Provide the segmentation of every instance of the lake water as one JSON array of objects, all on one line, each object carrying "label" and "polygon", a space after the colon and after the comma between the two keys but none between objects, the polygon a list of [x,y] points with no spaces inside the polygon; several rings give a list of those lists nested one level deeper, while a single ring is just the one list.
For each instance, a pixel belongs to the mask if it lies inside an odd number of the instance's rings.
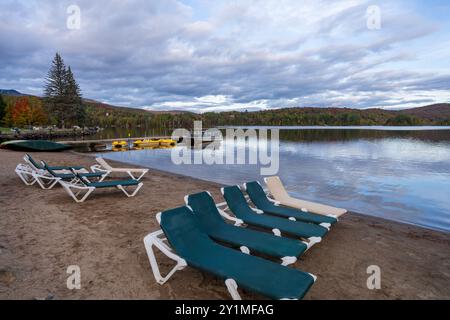
[{"label": "lake water", "polygon": [[[280,168],[278,173],[292,195],[300,198],[329,204],[362,213],[449,232],[450,228],[450,128],[392,128],[374,127],[364,128],[318,128],[291,127],[280,129]],[[101,154],[106,158],[112,159],[217,182],[225,185],[238,184],[252,180],[263,180],[258,165],[174,165],[171,160],[171,149],[130,151]],[[238,147],[248,150],[249,146],[245,144]],[[222,143],[222,149],[229,142],[225,139]],[[219,203],[224,200],[216,199]]]}]

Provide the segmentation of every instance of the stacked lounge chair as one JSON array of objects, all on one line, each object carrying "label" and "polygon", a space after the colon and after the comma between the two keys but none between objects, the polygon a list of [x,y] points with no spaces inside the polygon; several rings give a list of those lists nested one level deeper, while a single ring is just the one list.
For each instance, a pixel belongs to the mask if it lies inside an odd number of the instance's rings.
[{"label": "stacked lounge chair", "polygon": [[[155,279],[160,284],[164,284],[176,271],[184,269],[188,265],[225,279],[226,286],[233,299],[241,299],[237,291],[238,285],[251,291],[276,299],[300,299],[304,296],[316,279],[313,275],[295,269],[291,269],[286,266],[297,261],[298,256],[320,240],[328,231],[331,225],[338,221],[334,215],[320,215],[308,213],[307,210],[297,210],[280,206],[277,202],[267,197],[265,192],[257,182],[251,182],[244,185],[252,202],[260,208],[250,207],[247,200],[239,186],[229,186],[221,189],[226,203],[216,204],[210,193],[206,191],[185,196],[186,206],[165,211],[155,215],[162,229],[151,233],[143,239]],[[177,262],[175,266],[165,277],[160,274],[153,247],[157,247],[167,256]],[[252,256],[253,252],[281,259],[281,265],[275,266],[274,262]],[[273,234],[249,228],[245,225],[271,230]],[[281,232],[295,238],[307,239],[308,241],[283,237]],[[235,216],[227,213],[228,208]],[[225,205],[228,206],[224,210],[220,209]],[[288,281],[288,277],[292,277],[292,282]],[[225,223],[225,219],[232,223]]]},{"label": "stacked lounge chair", "polygon": [[[233,299],[241,299],[238,290],[238,286],[273,299],[301,299],[317,279],[314,275],[298,270],[286,267],[259,257],[249,255],[221,245],[213,241],[199,224],[192,212],[187,206],[164,211],[160,216],[160,225],[162,230],[159,234],[164,234],[170,247],[154,233],[147,235],[144,239],[145,246],[154,275],[159,284],[164,284],[176,271],[181,270],[187,266],[191,266],[225,280],[225,284],[230,294]],[[170,258],[177,262],[176,266],[165,277],[161,276],[153,249],[154,245]]]},{"label": "stacked lounge chair", "polygon": [[[26,185],[32,185],[37,182],[39,186],[43,189],[52,189],[57,182],[54,176],[45,169],[44,165],[33,159],[31,155],[25,154],[23,158],[26,164],[19,163],[16,167],[15,172]],[[62,173],[70,173],[71,168],[80,172],[89,173],[84,167],[80,166],[48,166],[50,169],[59,174]]]},{"label": "stacked lounge chair", "polygon": [[319,225],[300,221],[290,220],[281,217],[269,215],[258,209],[251,208],[248,204],[243,194],[238,186],[229,186],[221,189],[223,195],[230,209],[236,217],[244,221],[245,223],[259,227],[273,229],[274,234],[281,236],[281,233],[286,233],[293,236],[308,239],[310,246],[321,241],[328,231],[329,224]]},{"label": "stacked lounge chair", "polygon": [[[223,211],[218,209],[212,197],[209,192],[200,192],[202,193],[193,194],[185,197],[185,203],[190,208],[198,223],[209,236],[215,240],[220,241],[239,248],[242,252],[250,254],[253,251],[270,256],[281,259],[283,265],[287,265],[295,262],[300,255],[309,248],[309,243],[304,241],[277,237],[277,236],[241,227],[244,221],[229,216]],[[225,222],[223,217],[235,223],[233,225]]]},{"label": "stacked lounge chair", "polygon": [[[122,191],[128,197],[134,197],[144,184],[136,179],[115,180],[103,181],[112,171],[103,169],[95,172],[90,172],[82,166],[50,166],[43,160],[40,164],[27,153],[24,157],[25,164],[20,163],[16,167],[15,172],[26,185],[32,185],[37,182],[42,189],[52,189],[58,183],[62,186],[67,193],[77,202],[84,202],[87,198],[94,190],[102,188],[116,188]],[[131,192],[127,191],[128,187],[136,188]],[[148,169],[136,169],[146,173]],[[120,171],[119,167],[114,169],[122,172],[128,172],[128,171]],[[96,179],[96,181],[90,181],[90,179]]]}]

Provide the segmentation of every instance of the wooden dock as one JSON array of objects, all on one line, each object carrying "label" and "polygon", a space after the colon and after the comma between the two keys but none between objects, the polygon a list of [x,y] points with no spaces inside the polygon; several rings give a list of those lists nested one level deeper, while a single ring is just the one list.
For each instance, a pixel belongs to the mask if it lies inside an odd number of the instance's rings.
[{"label": "wooden dock", "polygon": [[[171,136],[155,136],[151,137],[133,137],[125,138],[103,139],[94,139],[76,140],[68,141],[62,140],[57,142],[70,145],[76,148],[84,148],[92,151],[101,148],[105,148],[107,144],[111,144],[114,141],[126,141],[130,149],[133,144],[133,142],[137,140],[154,139],[171,139]],[[202,145],[209,144],[215,140],[207,137],[203,137]],[[192,136],[190,142],[192,147],[196,142]],[[182,139],[176,142],[181,144]]]},{"label": "wooden dock", "polygon": [[123,138],[103,139],[98,139],[86,140],[88,139],[80,140],[66,141],[64,140],[60,141],[56,141],[60,143],[73,145],[80,144],[101,144],[110,143],[114,141],[126,141],[128,142],[137,140],[152,139],[171,139],[171,137],[169,136],[157,136],[153,137],[131,137]]}]

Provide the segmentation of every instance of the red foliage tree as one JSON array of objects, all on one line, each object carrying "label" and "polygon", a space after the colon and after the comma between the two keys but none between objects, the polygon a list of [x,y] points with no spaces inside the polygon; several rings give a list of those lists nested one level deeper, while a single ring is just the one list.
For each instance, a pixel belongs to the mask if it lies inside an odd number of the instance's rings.
[{"label": "red foliage tree", "polygon": [[11,116],[13,125],[18,126],[18,127],[25,126],[30,124],[31,116],[31,110],[29,104],[28,98],[27,97],[23,97],[16,101],[12,110],[11,111]]}]

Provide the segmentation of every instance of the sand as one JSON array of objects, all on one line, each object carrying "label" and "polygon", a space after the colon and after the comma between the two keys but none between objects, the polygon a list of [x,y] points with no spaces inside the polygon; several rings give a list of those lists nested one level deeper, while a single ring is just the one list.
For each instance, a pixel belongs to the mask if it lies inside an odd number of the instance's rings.
[{"label": "sand", "polygon": [[[0,150],[0,299],[230,299],[222,281],[189,267],[176,273],[165,285],[158,285],[154,280],[142,240],[145,235],[158,229],[155,214],[162,210],[183,204],[183,195],[204,190],[210,190],[218,203],[223,201],[217,184],[154,170],[150,171],[143,180],[144,186],[135,198],[127,198],[118,190],[97,190],[84,204],[75,203],[59,186],[52,190],[43,190],[36,186],[25,186],[13,172],[24,153]],[[316,274],[319,278],[304,299],[450,299],[450,234],[353,213],[343,216],[324,240],[302,256],[293,267]],[[55,165],[83,164],[88,166],[94,162],[91,156],[66,152],[62,153],[33,153],[37,159],[44,159]],[[366,271],[369,265],[378,265],[381,269],[381,290],[369,290],[366,285],[368,275]],[[71,265],[78,265],[81,269],[81,289],[68,290],[66,268]],[[172,261],[160,254],[159,259],[163,270],[169,270]],[[241,290],[243,299],[255,299],[260,297]]]}]

